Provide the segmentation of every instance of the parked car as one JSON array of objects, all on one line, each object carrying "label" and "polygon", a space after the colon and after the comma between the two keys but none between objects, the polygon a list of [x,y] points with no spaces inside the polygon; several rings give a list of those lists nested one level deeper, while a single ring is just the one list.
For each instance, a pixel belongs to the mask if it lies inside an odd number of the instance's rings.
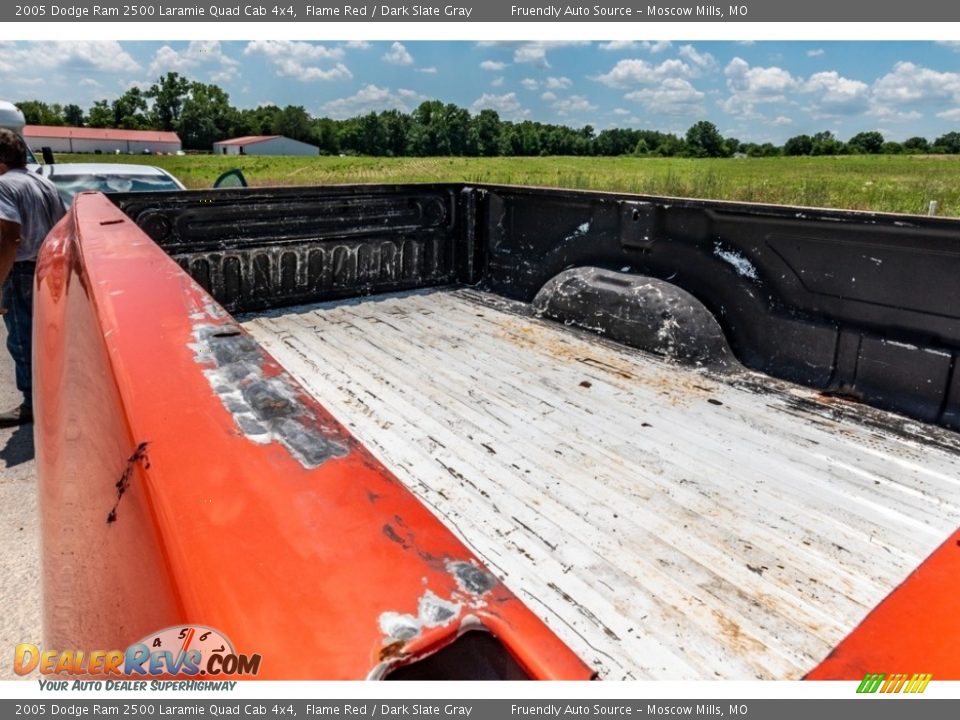
[{"label": "parked car", "polygon": [[158,167],[135,164],[93,163],[44,164],[41,169],[41,173],[56,185],[65,204],[69,206],[77,193],[85,191],[123,192],[179,190],[187,189],[182,182],[166,171]]},{"label": "parked car", "polygon": [[[39,171],[56,185],[65,204],[69,206],[77,193],[87,191],[98,191],[106,193],[119,192],[168,191],[185,190],[186,186],[177,178],[162,168],[137,164],[105,163],[71,163],[55,164],[49,163],[42,166]],[[245,187],[247,183],[242,173],[238,170],[232,170],[220,175],[213,187]]]}]

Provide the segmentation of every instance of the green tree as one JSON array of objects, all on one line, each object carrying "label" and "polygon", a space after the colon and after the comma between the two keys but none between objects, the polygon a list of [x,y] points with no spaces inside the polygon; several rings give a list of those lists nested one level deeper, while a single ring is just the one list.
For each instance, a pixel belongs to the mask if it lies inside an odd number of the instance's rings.
[{"label": "green tree", "polygon": [[791,156],[812,155],[813,151],[814,143],[812,138],[808,135],[803,134],[789,138],[784,145],[784,155]]},{"label": "green tree", "polygon": [[715,125],[709,121],[701,120],[689,128],[686,134],[686,143],[689,153],[696,157],[723,157],[729,155],[729,150]]},{"label": "green tree", "polygon": [[468,111],[449,102],[443,109],[443,128],[446,134],[447,154],[457,156],[469,155],[470,115]]},{"label": "green tree", "polygon": [[385,144],[381,151],[389,156],[403,156],[408,154],[407,150],[412,123],[411,116],[394,109],[381,112],[379,120],[383,130]]},{"label": "green tree", "polygon": [[311,118],[302,106],[287,106],[274,115],[270,134],[281,135],[304,142],[311,142],[314,138]]},{"label": "green tree", "polygon": [[496,155],[499,149],[501,130],[501,121],[498,113],[492,109],[483,109],[472,119],[471,128],[472,143],[477,155],[487,157]]},{"label": "green tree", "polygon": [[953,131],[945,134],[936,139],[934,143],[934,149],[940,152],[952,154],[960,154],[960,132]]},{"label": "green tree", "polygon": [[337,122],[329,118],[322,118],[315,121],[313,130],[314,134],[315,142],[319,145],[321,154],[336,154],[340,152],[340,147],[338,133],[338,127]]},{"label": "green tree", "polygon": [[130,88],[116,100],[112,103],[113,119],[113,127],[127,129],[140,129],[149,127],[150,123],[147,116],[148,106],[147,97],[137,86]]},{"label": "green tree", "polygon": [[234,111],[229,102],[229,95],[216,85],[192,82],[189,96],[184,102],[181,114],[180,135],[184,148],[209,150],[214,142],[227,138],[235,123]]},{"label": "green tree", "polygon": [[16,103],[17,107],[23,112],[26,124],[33,125],[63,125],[64,121],[62,113],[62,108],[59,104],[49,105],[45,102],[34,100],[20,101]]},{"label": "green tree", "polygon": [[107,100],[104,99],[95,101],[88,114],[87,123],[90,127],[99,128],[108,128],[113,126],[114,116],[113,110]]},{"label": "green tree", "polygon": [[904,141],[903,147],[907,152],[914,153],[927,153],[930,149],[930,143],[925,137],[915,136]]},{"label": "green tree", "polygon": [[842,143],[829,131],[823,131],[815,134],[812,138],[813,145],[811,154],[816,156],[835,155],[840,154],[842,150]]},{"label": "green tree", "polygon": [[63,117],[66,125],[76,127],[84,126],[85,118],[82,108],[75,104],[67,104],[63,110]]},{"label": "green tree", "polygon": [[165,131],[172,131],[178,129],[182,108],[190,89],[190,81],[175,72],[168,72],[148,89],[145,95],[153,101],[151,114],[154,127]]},{"label": "green tree", "polygon": [[360,153],[373,156],[381,156],[386,155],[386,148],[387,142],[385,129],[378,114],[374,112],[370,112],[358,119],[358,145],[357,149]]},{"label": "green tree", "polygon": [[883,135],[877,131],[868,131],[856,134],[849,140],[847,144],[851,152],[865,154],[877,154],[881,152],[883,148],[884,140]]}]

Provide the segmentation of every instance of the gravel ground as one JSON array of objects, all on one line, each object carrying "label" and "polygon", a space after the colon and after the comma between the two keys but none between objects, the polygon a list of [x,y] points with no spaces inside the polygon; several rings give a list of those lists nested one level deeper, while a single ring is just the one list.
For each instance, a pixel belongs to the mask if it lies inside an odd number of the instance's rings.
[{"label": "gravel ground", "polygon": [[[39,644],[41,640],[39,529],[33,435],[33,424],[13,429],[0,429],[0,539],[0,667],[0,680],[17,679],[12,668],[13,649],[16,644],[24,642]],[[12,360],[5,349],[6,331],[0,322],[0,412],[20,404],[21,397],[15,386]]]}]

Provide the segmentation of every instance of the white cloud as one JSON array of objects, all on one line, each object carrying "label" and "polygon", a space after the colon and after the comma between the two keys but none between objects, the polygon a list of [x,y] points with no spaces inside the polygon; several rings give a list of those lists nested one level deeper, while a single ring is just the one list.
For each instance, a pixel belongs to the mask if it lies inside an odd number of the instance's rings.
[{"label": "white cloud", "polygon": [[72,70],[89,73],[96,72],[115,74],[140,72],[142,68],[123,48],[118,41],[88,41],[39,42],[35,43],[0,42],[0,72],[13,74],[22,73],[27,69],[34,71]]},{"label": "white cloud", "polygon": [[479,66],[482,69],[488,71],[499,71],[503,69],[508,66],[508,63],[490,60],[486,60],[481,62]]},{"label": "white cloud", "polygon": [[182,75],[188,75],[204,68],[209,70],[210,78],[218,82],[226,82],[236,79],[239,74],[240,62],[224,54],[219,41],[191,41],[186,48],[179,51],[165,44],[155,52],[149,68],[149,73],[156,78],[162,76],[169,72],[176,72]]},{"label": "white cloud", "polygon": [[435,66],[428,67],[418,68],[417,67],[416,72],[426,74],[437,74],[438,70]]},{"label": "white cloud", "polygon": [[779,127],[783,126],[787,126],[793,123],[793,119],[784,115],[780,115],[770,121],[770,124]]},{"label": "white cloud", "polygon": [[911,62],[897,62],[891,72],[878,79],[874,84],[873,91],[874,98],[880,103],[901,104],[936,101],[960,101],[960,74],[953,72],[941,72],[917,65]]},{"label": "white cloud", "polygon": [[500,76],[491,81],[490,85],[493,87],[501,87],[504,83],[504,77]]},{"label": "white cloud", "polygon": [[573,84],[569,77],[548,77],[545,82],[546,88],[555,90],[558,89],[564,89],[568,88]]},{"label": "white cloud", "polygon": [[558,99],[551,104],[551,106],[559,116],[565,117],[579,113],[590,112],[597,109],[597,106],[589,102],[585,96],[574,95],[567,98]]},{"label": "white cloud", "polygon": [[960,53],[960,41],[938,41],[937,44],[941,46],[954,51]]},{"label": "white cloud", "polygon": [[503,118],[511,120],[517,120],[522,119],[529,115],[529,111],[522,106],[515,93],[511,92],[503,95],[497,95],[485,93],[472,104],[472,109],[476,112],[485,109],[492,109],[497,111]]},{"label": "white cloud", "polygon": [[554,93],[550,91],[546,91],[540,96],[543,101],[552,102],[556,100],[558,96]]},{"label": "white cloud", "polygon": [[87,87],[96,89],[101,87],[100,83],[94,79],[90,78],[82,78],[79,83],[81,87]]},{"label": "white cloud", "polygon": [[369,83],[352,96],[329,101],[322,106],[322,110],[327,116],[338,119],[343,119],[375,111],[394,109],[409,113],[417,103],[427,98],[414,91],[402,88],[393,93],[389,88],[379,87]]},{"label": "white cloud", "polygon": [[797,89],[800,83],[786,70],[775,66],[765,67],[752,67],[741,58],[735,57],[724,70],[730,95],[727,99],[719,102],[720,107],[728,113],[735,115],[752,115],[756,104],[785,102],[788,93]]},{"label": "white cloud", "polygon": [[[960,104],[960,73],[939,71],[917,65],[911,62],[897,62],[892,71],[877,79],[872,86],[871,102],[868,114],[884,121],[898,123],[910,122],[924,117],[917,106],[933,108]],[[937,116],[952,119],[948,116],[938,114]],[[950,113],[949,106],[946,111],[940,111]]]},{"label": "white cloud", "polygon": [[391,46],[390,50],[382,56],[382,60],[389,64],[400,65],[409,65],[415,63],[412,55],[408,52],[403,44],[399,42],[394,42]]},{"label": "white cloud", "polygon": [[867,107],[869,102],[870,88],[866,83],[842,77],[835,71],[827,71],[813,74],[801,87],[802,92],[814,95],[814,112],[821,114],[851,114],[863,112]]},{"label": "white cloud", "polygon": [[666,50],[672,47],[672,42],[662,40],[653,42],[649,41],[644,41],[640,43],[641,47],[647,50],[652,54],[657,54]]},{"label": "white cloud", "polygon": [[626,116],[631,114],[631,111],[621,108],[615,108],[612,113],[619,116]]},{"label": "white cloud", "polygon": [[881,120],[886,122],[899,123],[912,122],[920,119],[924,116],[920,112],[911,110],[907,111],[902,111],[886,106],[876,104],[869,110],[868,114]]},{"label": "white cloud", "polygon": [[350,41],[345,43],[345,47],[352,49],[365,50],[370,48],[371,44],[366,41],[360,40],[358,41]]},{"label": "white cloud", "polygon": [[[513,62],[520,64],[531,64],[541,69],[546,69],[550,68],[546,53],[550,50],[563,47],[568,47],[589,45],[592,43],[585,41],[531,41],[527,42],[505,41],[478,41],[474,46],[478,48],[489,48],[496,47],[513,49]],[[483,68],[494,70],[503,68]]]},{"label": "white cloud", "polygon": [[611,42],[600,43],[599,47],[601,50],[614,52],[619,51],[635,49],[639,44],[635,41],[609,41]]},{"label": "white cloud", "polygon": [[513,62],[520,64],[531,64],[540,69],[549,69],[551,66],[546,55],[547,51],[557,48],[585,45],[589,45],[589,42],[571,41],[559,41],[555,42],[538,41],[534,42],[525,42],[514,48]]},{"label": "white cloud", "polygon": [[960,121],[960,108],[956,108],[938,113],[937,112],[937,117],[945,119],[949,121]]},{"label": "white cloud", "polygon": [[700,53],[691,45],[684,45],[679,48],[678,53],[681,57],[684,57],[696,66],[706,69],[716,66],[716,59],[709,53]]},{"label": "white cloud", "polygon": [[636,41],[612,41],[610,42],[602,43],[598,46],[601,50],[613,52],[629,50],[642,49],[646,50],[652,54],[656,54],[664,51],[672,47],[671,41],[644,41],[640,42]]},{"label": "white cloud", "polygon": [[298,41],[278,40],[249,41],[243,52],[244,55],[262,55],[268,59],[281,58],[293,58],[301,62],[314,62],[318,60],[338,60],[343,58],[344,53],[342,48],[333,48],[318,44]]},{"label": "white cloud", "polygon": [[825,51],[821,48],[807,50],[806,55],[809,57],[819,57],[824,55]]},{"label": "white cloud", "polygon": [[535,79],[529,78],[525,78],[520,81],[521,86],[530,91],[536,91],[539,87],[539,83]]},{"label": "white cloud", "polygon": [[546,69],[551,67],[546,58],[546,48],[541,45],[532,44],[520,47],[515,50],[513,58],[515,63],[528,63],[538,67]]},{"label": "white cloud", "polygon": [[672,59],[666,60],[655,66],[642,59],[625,59],[618,62],[608,73],[593,77],[592,79],[610,87],[626,88],[638,85],[646,85],[653,84],[668,78],[694,77],[696,73],[690,66],[680,60]]},{"label": "white cloud", "polygon": [[331,67],[321,67],[324,61],[338,60],[344,56],[344,50],[339,47],[332,48],[317,44],[297,41],[275,40],[263,40],[249,42],[242,53],[247,56],[263,56],[273,68],[277,76],[291,78],[306,82],[317,80],[326,81],[350,79],[353,75],[343,63],[337,62]]},{"label": "white cloud", "polygon": [[703,112],[703,105],[704,93],[696,89],[688,80],[681,78],[667,78],[658,87],[636,90],[625,95],[625,99],[641,103],[648,111],[662,113],[670,115],[688,115],[699,114]]}]

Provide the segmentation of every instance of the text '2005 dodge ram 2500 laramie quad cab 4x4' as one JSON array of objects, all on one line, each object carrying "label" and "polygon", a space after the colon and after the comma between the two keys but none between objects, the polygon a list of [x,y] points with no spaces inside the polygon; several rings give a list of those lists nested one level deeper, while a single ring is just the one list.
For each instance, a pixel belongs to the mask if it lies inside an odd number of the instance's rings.
[{"label": "text '2005 dodge ram 2500 laramie quad cab 4x4'", "polygon": [[185,622],[213,627],[262,657],[260,678],[350,678],[861,679],[865,672],[899,669],[959,680],[960,497],[960,222],[947,219],[497,186],[437,184],[78,196],[69,214],[48,238],[38,265],[35,327],[38,459],[44,532],[45,639],[48,647],[123,647],[159,628]]}]

